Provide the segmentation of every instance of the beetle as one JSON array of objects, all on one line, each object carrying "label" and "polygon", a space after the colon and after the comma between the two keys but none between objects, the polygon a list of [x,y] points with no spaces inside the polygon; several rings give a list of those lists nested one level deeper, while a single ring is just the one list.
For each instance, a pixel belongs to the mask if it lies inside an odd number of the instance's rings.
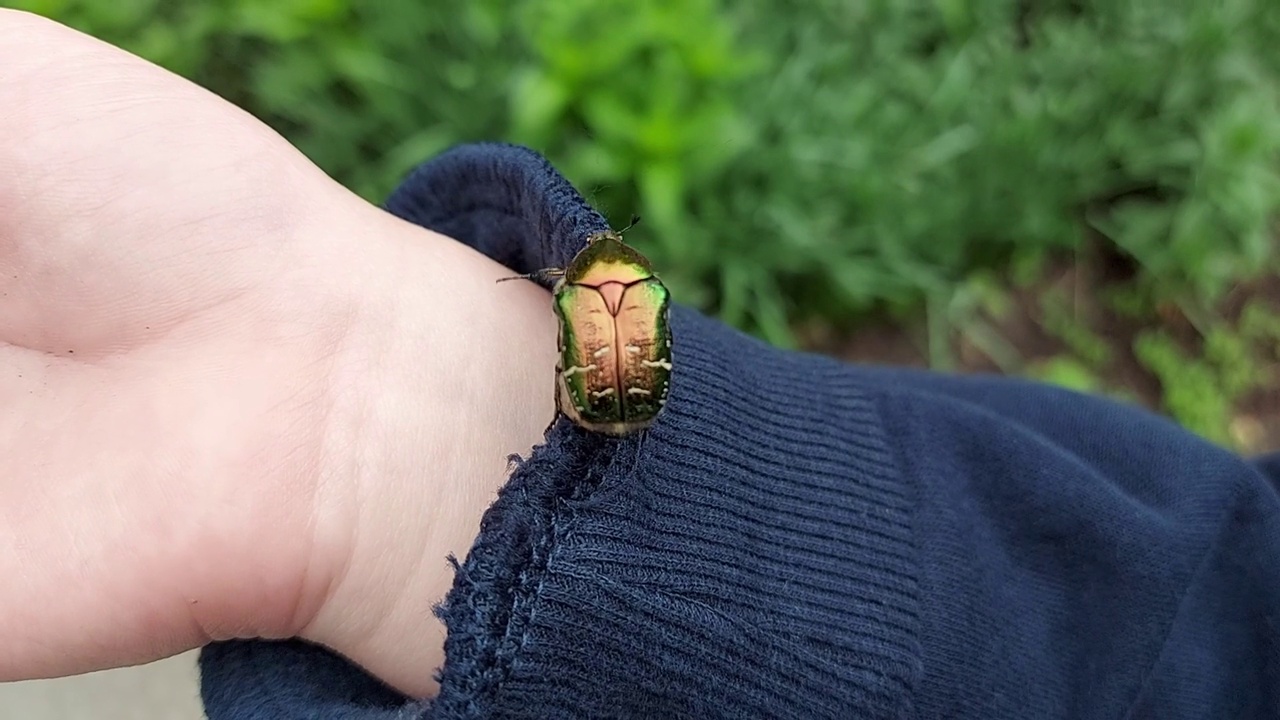
[{"label": "beetle", "polygon": [[670,292],[654,272],[648,259],[623,241],[620,231],[607,230],[589,235],[587,243],[564,268],[549,268],[506,279],[554,279],[553,307],[559,322],[556,399],[560,411],[584,429],[612,436],[624,436],[650,427],[667,402],[672,368],[672,339],[669,324]]}]

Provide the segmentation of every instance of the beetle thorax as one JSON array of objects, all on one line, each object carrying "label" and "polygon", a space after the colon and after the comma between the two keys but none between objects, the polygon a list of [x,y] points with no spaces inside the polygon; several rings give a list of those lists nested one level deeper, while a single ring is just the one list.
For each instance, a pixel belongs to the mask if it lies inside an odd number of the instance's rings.
[{"label": "beetle thorax", "polygon": [[604,283],[614,281],[625,285],[651,277],[653,273],[647,259],[615,237],[606,235],[589,243],[571,262],[566,269],[565,279],[568,283],[598,287]]}]

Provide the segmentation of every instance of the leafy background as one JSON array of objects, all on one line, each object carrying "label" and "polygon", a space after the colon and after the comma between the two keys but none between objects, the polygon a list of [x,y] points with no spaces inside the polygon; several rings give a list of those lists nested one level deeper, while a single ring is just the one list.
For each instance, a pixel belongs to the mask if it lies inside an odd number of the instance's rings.
[{"label": "leafy background", "polygon": [[634,212],[645,218],[630,238],[652,258],[677,296],[778,345],[818,350],[857,360],[1021,374],[1149,405],[1217,442],[1242,450],[1280,449],[1280,283],[1275,280],[1280,170],[1280,12],[1273,0],[807,0],[558,0],[470,0],[466,3],[390,0],[0,0],[63,21],[189,77],[261,117],[347,186],[373,201],[381,200],[413,165],[458,142],[498,139],[528,144],[549,156],[618,226]]}]

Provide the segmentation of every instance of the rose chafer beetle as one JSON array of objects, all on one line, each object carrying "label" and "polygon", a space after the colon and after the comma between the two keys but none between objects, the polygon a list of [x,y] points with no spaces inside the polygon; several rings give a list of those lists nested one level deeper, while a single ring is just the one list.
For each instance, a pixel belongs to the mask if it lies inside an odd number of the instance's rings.
[{"label": "rose chafer beetle", "polygon": [[672,368],[671,339],[669,324],[669,293],[644,256],[623,242],[621,233],[609,230],[590,235],[584,248],[563,268],[550,268],[517,277],[554,279],[553,306],[559,321],[559,355],[557,363],[556,397],[559,410],[582,428],[613,436],[622,436],[645,429],[653,423],[667,402]]}]

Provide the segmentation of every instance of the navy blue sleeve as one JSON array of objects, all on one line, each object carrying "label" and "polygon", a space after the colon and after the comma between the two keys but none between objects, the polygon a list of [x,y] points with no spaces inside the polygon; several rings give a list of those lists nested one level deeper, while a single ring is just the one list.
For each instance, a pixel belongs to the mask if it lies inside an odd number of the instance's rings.
[{"label": "navy blue sleeve", "polygon": [[[295,641],[238,641],[212,644],[201,653],[202,693],[210,720],[301,718],[1224,718],[1280,718],[1280,500],[1274,480],[1280,459],[1243,460],[1141,410],[1033,383],[845,365],[827,358],[774,349],[683,307],[674,309],[675,367],[668,409],[647,434],[619,440],[590,435],[561,419],[500,491],[438,612],[448,627],[445,659],[439,696],[426,702],[404,699],[322,648]],[[605,223],[538,154],[503,144],[459,147],[419,168],[388,201],[388,211],[478,248],[519,272],[560,264]]]}]

